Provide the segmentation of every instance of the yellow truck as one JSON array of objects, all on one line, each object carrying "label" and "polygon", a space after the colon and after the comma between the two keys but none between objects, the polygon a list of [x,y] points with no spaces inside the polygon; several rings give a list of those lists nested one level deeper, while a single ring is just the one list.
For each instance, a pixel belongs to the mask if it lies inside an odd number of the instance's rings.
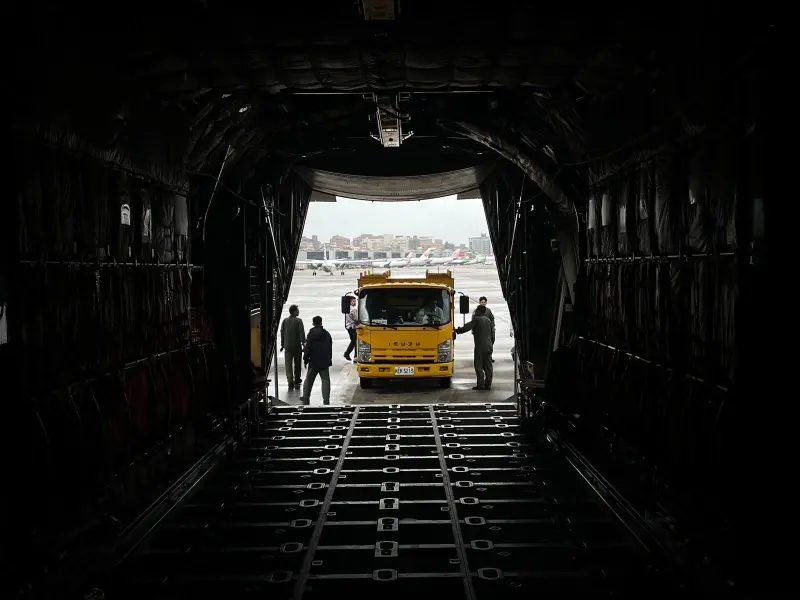
[{"label": "yellow truck", "polygon": [[[370,388],[375,380],[436,378],[444,389],[450,387],[453,374],[454,354],[455,289],[452,271],[444,273],[426,272],[425,277],[391,277],[391,270],[381,273],[361,272],[355,294],[357,298],[357,323],[356,366],[362,388]],[[459,312],[466,315],[469,311],[469,297],[460,294]],[[352,294],[342,297],[342,314],[350,313]]]}]

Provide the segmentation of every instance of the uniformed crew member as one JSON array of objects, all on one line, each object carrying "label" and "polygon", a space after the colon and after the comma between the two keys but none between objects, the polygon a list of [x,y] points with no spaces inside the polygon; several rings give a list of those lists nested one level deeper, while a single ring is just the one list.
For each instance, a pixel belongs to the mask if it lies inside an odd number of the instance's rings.
[{"label": "uniformed crew member", "polygon": [[310,394],[315,380],[318,374],[322,382],[322,389],[323,403],[327,405],[330,400],[330,378],[329,369],[332,364],[332,339],[328,331],[323,328],[321,316],[315,316],[312,320],[313,326],[308,335],[303,357],[307,370],[306,380],[304,385],[302,401],[306,404],[310,404]]},{"label": "uniformed crew member", "polygon": [[285,370],[289,389],[299,388],[302,382],[301,375],[301,363],[303,348],[306,342],[306,336],[303,322],[299,317],[299,310],[296,304],[289,307],[289,316],[282,322],[281,329],[281,351],[285,351]]},{"label": "uniformed crew member", "polygon": [[490,390],[493,376],[492,354],[493,350],[492,335],[492,324],[486,315],[486,307],[480,304],[476,309],[471,321],[462,327],[456,329],[454,333],[461,334],[472,331],[474,339],[474,366],[477,378],[477,384],[472,390]]},{"label": "uniformed crew member", "polygon": [[[479,298],[479,305],[486,307],[486,316],[490,321],[492,325],[492,333],[491,337],[492,345],[494,345],[496,337],[496,333],[495,320],[493,313],[487,305],[487,299],[484,295]],[[495,362],[492,357],[491,362]]]}]

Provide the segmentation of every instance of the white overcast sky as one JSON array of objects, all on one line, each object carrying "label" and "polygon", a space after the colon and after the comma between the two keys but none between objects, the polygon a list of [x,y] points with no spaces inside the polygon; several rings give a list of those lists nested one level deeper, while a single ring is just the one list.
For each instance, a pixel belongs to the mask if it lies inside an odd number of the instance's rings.
[{"label": "white overcast sky", "polygon": [[311,202],[306,221],[304,236],[318,235],[321,241],[326,241],[333,235],[340,235],[350,238],[366,233],[378,235],[383,234],[429,236],[458,244],[468,244],[468,239],[488,232],[484,211],[480,200],[456,200],[455,195],[444,198],[411,202],[371,202],[342,198],[338,198],[336,203]]}]

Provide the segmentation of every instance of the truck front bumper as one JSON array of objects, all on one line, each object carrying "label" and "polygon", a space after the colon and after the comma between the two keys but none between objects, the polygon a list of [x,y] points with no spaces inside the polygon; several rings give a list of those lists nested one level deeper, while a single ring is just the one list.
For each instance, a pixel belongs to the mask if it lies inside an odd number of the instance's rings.
[{"label": "truck front bumper", "polygon": [[[360,377],[367,378],[406,379],[435,378],[441,378],[452,377],[453,373],[453,362],[447,363],[404,364],[400,363],[385,364],[363,363],[357,363],[357,372]],[[400,374],[396,369],[403,368],[413,367],[413,374]]]}]

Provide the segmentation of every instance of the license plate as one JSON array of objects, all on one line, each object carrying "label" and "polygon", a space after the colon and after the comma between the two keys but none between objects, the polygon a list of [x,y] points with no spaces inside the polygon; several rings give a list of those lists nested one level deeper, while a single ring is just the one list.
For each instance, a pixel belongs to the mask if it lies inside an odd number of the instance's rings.
[{"label": "license plate", "polygon": [[403,367],[395,367],[395,371],[394,374],[397,376],[405,376],[414,375],[414,367],[407,366]]}]

